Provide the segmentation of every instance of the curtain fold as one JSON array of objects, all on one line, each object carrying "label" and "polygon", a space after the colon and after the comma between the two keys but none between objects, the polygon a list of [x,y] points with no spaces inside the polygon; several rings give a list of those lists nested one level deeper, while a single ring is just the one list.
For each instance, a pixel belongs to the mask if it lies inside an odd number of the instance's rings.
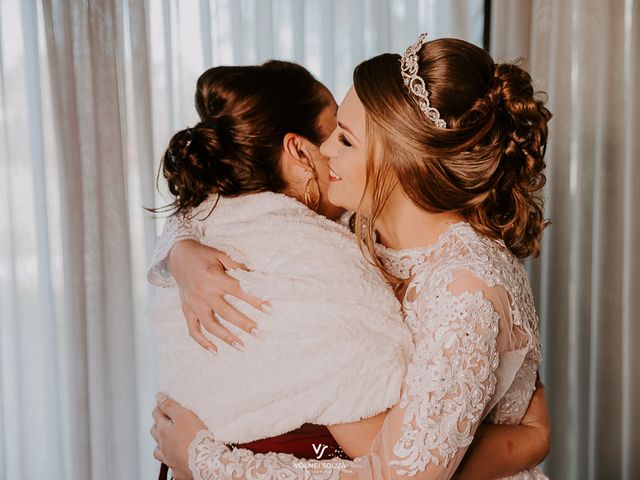
[{"label": "curtain fold", "polygon": [[577,479],[640,479],[640,403],[640,355],[635,347],[640,342],[639,309],[640,257],[635,253],[640,217],[634,203],[640,192],[640,149],[638,117],[640,101],[637,93],[640,1],[630,0],[553,2],[548,0],[513,2],[493,1],[492,53],[509,58],[521,56],[529,61],[537,89],[549,93],[549,107],[554,115],[547,157],[546,215],[554,222],[545,234],[541,259],[528,263],[542,322],[544,372],[554,429],[551,455],[545,465],[550,478]]},{"label": "curtain fold", "polygon": [[[60,436],[60,455],[64,462],[64,470],[72,480],[90,477],[90,445],[88,441],[90,426],[87,396],[88,373],[87,360],[86,325],[84,321],[85,276],[84,267],[84,244],[83,240],[84,220],[81,210],[76,207],[82,204],[82,182],[67,182],[64,172],[81,172],[81,159],[80,146],[76,140],[79,122],[76,106],[76,97],[73,54],[73,43],[70,30],[66,27],[70,23],[72,12],[66,2],[54,9],[52,1],[46,0],[43,4],[45,30],[47,41],[47,55],[51,84],[60,86],[51,97],[52,108],[63,121],[52,122],[55,132],[60,187],[60,209],[66,213],[61,216],[62,264],[63,278],[58,300],[62,306],[63,314],[58,323],[60,368],[59,373],[59,392],[49,393],[54,401],[58,395],[60,400],[60,409],[51,411],[51,415],[58,415],[64,420]],[[55,474],[62,475],[60,468]],[[12,432],[18,435],[19,429]]]},{"label": "curtain fold", "polygon": [[[62,392],[74,392],[67,396],[62,417],[78,425],[69,432],[67,457],[72,473],[68,478],[106,479],[115,476],[122,478],[131,475],[131,466],[138,463],[136,408],[136,379],[134,361],[129,233],[124,178],[123,125],[121,63],[123,59],[118,31],[117,4],[113,2],[86,3],[77,1],[67,4],[55,2],[46,13],[54,20],[46,24],[48,40],[47,51],[57,59],[56,75],[52,77],[52,91],[63,95],[67,101],[53,108],[53,120],[56,125],[65,125],[70,118],[73,126],[59,136],[58,151],[61,192],[71,192],[73,197],[64,198],[63,213],[71,216],[64,226],[64,248],[70,284],[64,287],[64,303],[74,305],[73,311],[58,320],[64,327],[63,349],[65,374],[69,383]],[[67,146],[73,146],[76,152],[69,152]]]}]

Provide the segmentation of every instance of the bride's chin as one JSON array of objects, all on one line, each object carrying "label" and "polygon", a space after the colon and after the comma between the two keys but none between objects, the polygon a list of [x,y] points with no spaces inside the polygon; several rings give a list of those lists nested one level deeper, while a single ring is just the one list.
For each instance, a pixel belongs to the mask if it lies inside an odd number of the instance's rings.
[{"label": "bride's chin", "polygon": [[348,202],[348,197],[344,194],[345,192],[340,187],[339,182],[334,182],[329,185],[327,194],[327,198],[329,202],[333,205],[350,211],[354,211],[357,205],[351,205],[352,202]]}]

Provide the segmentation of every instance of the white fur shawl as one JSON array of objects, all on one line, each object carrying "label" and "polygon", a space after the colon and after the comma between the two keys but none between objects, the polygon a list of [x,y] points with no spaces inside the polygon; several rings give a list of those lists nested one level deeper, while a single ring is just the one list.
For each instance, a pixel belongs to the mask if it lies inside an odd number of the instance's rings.
[{"label": "white fur shawl", "polygon": [[227,323],[245,344],[245,352],[238,352],[215,338],[220,354],[216,356],[203,349],[188,334],[176,288],[157,288],[148,312],[155,338],[160,389],[198,415],[219,439],[227,443],[243,443],[288,432],[307,422],[327,425],[351,422],[380,413],[398,402],[408,356],[413,349],[410,333],[403,322],[400,307],[392,291],[374,267],[363,258],[351,233],[344,227],[316,214],[295,200],[280,194],[262,193],[233,198],[221,198],[209,216],[215,197],[198,207],[193,224],[201,230],[203,242],[225,251],[236,260],[245,263],[252,271],[231,271],[247,292],[271,302],[273,312],[267,315],[243,304],[239,308],[258,323],[265,336],[260,341]]}]

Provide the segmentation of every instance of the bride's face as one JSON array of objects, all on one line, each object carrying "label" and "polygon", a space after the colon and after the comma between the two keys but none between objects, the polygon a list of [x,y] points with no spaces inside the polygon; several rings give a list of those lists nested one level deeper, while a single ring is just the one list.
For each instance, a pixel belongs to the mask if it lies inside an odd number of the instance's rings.
[{"label": "bride's face", "polygon": [[365,110],[353,87],[348,92],[338,109],[337,118],[337,127],[320,147],[320,152],[329,159],[329,175],[328,200],[334,205],[353,211],[357,209],[364,194],[366,181],[366,163]]}]

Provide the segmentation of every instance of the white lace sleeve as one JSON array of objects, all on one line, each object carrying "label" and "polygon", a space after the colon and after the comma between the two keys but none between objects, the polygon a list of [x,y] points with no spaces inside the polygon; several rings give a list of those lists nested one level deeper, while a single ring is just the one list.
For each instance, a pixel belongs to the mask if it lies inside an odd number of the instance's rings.
[{"label": "white lace sleeve", "polygon": [[405,477],[442,480],[451,478],[463,457],[492,398],[496,382],[495,371],[499,362],[497,347],[500,317],[492,299],[495,292],[475,276],[469,275],[428,289],[415,282],[406,295],[416,299],[409,302],[408,320],[417,343],[404,380],[400,403],[389,410],[381,430],[367,455],[350,462],[336,459],[321,461],[299,459],[287,454],[254,454],[247,450],[237,449],[232,451],[225,445],[215,440],[210,432],[201,432],[192,443],[190,450],[190,464],[195,479],[313,479],[329,478],[394,479]]},{"label": "white lace sleeve", "polygon": [[190,212],[182,212],[169,216],[165,223],[162,234],[157,241],[152,257],[151,264],[147,274],[147,278],[150,283],[157,286],[162,287],[174,286],[176,283],[167,266],[166,259],[172,247],[179,241],[188,239],[192,239],[201,242],[203,234],[200,227],[197,222],[192,221]]}]

